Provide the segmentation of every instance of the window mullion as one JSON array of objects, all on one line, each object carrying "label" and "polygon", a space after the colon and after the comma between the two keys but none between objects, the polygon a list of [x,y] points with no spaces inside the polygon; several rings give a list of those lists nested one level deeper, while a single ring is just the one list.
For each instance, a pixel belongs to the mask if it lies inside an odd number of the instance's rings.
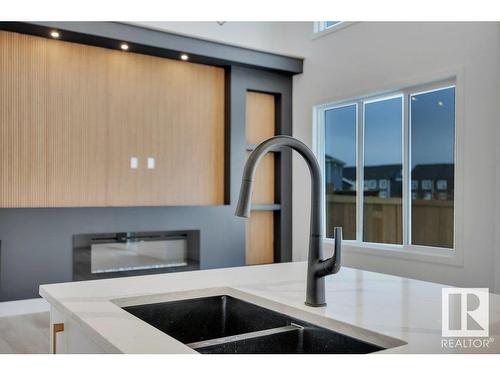
[{"label": "window mullion", "polygon": [[404,91],[403,100],[403,120],[402,118],[403,126],[403,138],[402,142],[403,152],[402,181],[403,186],[402,197],[403,218],[402,219],[403,245],[408,245],[411,240],[411,183],[410,150],[410,127],[409,122],[410,111],[409,94]]},{"label": "window mullion", "polygon": [[363,215],[364,193],[364,175],[363,171],[364,165],[364,103],[361,101],[357,103],[357,144],[356,177],[357,184],[356,189],[356,241],[363,241]]}]

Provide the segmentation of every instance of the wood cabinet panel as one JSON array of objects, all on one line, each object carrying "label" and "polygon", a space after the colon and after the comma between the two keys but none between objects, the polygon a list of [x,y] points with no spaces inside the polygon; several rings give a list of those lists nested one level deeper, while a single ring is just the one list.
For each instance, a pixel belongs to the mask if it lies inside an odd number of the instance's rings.
[{"label": "wood cabinet panel", "polygon": [[246,98],[246,138],[247,144],[257,144],[275,135],[275,99],[274,95],[263,93],[248,91]]},{"label": "wood cabinet panel", "polygon": [[246,235],[246,264],[251,265],[273,263],[274,259],[274,215],[272,211],[253,211],[247,222]]},{"label": "wood cabinet panel", "polygon": [[[253,210],[247,222],[246,235],[246,264],[259,264],[272,263],[274,260],[274,215],[273,211],[259,211]],[[246,101],[246,141],[248,145],[255,145],[275,135],[275,99],[274,95],[264,93],[252,92],[247,92]],[[256,171],[255,179],[253,187],[252,204],[271,204],[275,203],[275,154],[269,153],[262,158]]]},{"label": "wood cabinet panel", "polygon": [[[274,95],[248,91],[246,98],[246,142],[250,145],[257,144],[275,135],[275,100]],[[275,200],[275,158],[273,154],[269,153],[263,157],[256,172],[252,199],[252,203],[257,204],[273,204]]]},{"label": "wood cabinet panel", "polygon": [[273,154],[269,153],[262,158],[256,171],[252,199],[252,204],[273,204],[275,201],[275,158]]},{"label": "wood cabinet panel", "polygon": [[[224,204],[224,69],[214,67],[6,32],[0,32],[0,179],[0,207],[130,206],[139,205],[207,205]],[[130,157],[139,158],[139,169],[130,169]],[[147,169],[147,157],[155,158],[155,169]]]}]

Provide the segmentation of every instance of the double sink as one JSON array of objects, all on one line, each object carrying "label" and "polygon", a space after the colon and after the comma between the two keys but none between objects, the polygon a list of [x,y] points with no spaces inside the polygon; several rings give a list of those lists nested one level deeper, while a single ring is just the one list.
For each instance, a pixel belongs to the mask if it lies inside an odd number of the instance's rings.
[{"label": "double sink", "polygon": [[126,311],[202,354],[319,354],[345,354],[352,353],[359,354],[376,352],[385,348],[356,339],[262,307],[227,295],[218,295],[207,297],[123,307]]}]

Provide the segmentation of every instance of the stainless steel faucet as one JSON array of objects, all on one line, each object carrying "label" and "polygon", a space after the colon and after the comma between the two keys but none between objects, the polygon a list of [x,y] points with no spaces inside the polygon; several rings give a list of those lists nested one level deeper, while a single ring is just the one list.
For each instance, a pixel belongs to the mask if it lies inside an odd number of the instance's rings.
[{"label": "stainless steel faucet", "polygon": [[308,260],[306,294],[305,305],[316,307],[325,306],[325,276],[337,273],[341,265],[341,251],[342,227],[334,227],[334,255],[330,258],[323,261],[323,248],[322,244],[324,235],[321,214],[323,204],[321,171],[317,160],[312,151],[302,142],[292,137],[281,135],[270,138],[258,145],[248,158],[244,169],[238,204],[234,215],[248,218],[251,210],[251,200],[252,186],[257,165],[262,157],[271,150],[281,147],[289,147],[298,152],[306,160],[311,176],[311,205],[310,234]]}]

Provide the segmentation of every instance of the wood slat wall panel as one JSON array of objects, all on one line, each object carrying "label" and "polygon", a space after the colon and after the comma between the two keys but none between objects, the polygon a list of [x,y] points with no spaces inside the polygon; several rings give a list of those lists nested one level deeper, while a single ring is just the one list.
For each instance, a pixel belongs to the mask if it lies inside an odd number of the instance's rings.
[{"label": "wood slat wall panel", "polygon": [[[156,158],[156,166],[158,173],[152,174],[152,201],[165,203],[168,198],[179,204],[186,205],[223,204],[224,196],[224,73],[222,69],[208,66],[164,61],[153,57],[152,79],[153,91],[160,93],[151,99],[154,104],[152,108],[152,154],[144,157],[152,156]],[[173,185],[172,178],[177,182]]]},{"label": "wood slat wall panel", "polygon": [[43,88],[47,83],[47,76],[39,73],[44,71],[47,65],[37,60],[37,56],[45,53],[44,45],[37,40],[31,40],[27,38],[18,38],[15,34],[7,33],[0,33],[0,112],[1,130],[0,148],[1,168],[0,172],[1,186],[0,197],[3,207],[29,206],[35,202],[45,200],[47,188],[46,172],[47,164],[47,146],[45,142],[45,132],[46,120],[44,113],[46,98],[43,94]]},{"label": "wood slat wall panel", "polygon": [[45,72],[47,83],[40,91],[46,98],[44,112],[46,121],[45,132],[45,143],[47,147],[47,200],[43,206],[52,207],[91,206],[102,206],[106,204],[107,152],[107,120],[106,115],[108,108],[106,87],[108,83],[106,73],[106,59],[99,49],[95,48],[47,40],[45,44],[46,54],[38,57],[46,64]]},{"label": "wood slat wall panel", "polygon": [[[147,56],[125,56],[119,51],[109,51],[107,62],[107,69],[108,79],[114,83],[109,85],[108,103],[110,109],[107,113],[109,145],[108,163],[110,168],[107,185],[107,200],[110,205],[119,206],[151,205],[151,179],[146,178],[155,170],[147,171],[146,166],[146,160],[144,155],[151,149],[151,111],[153,110],[150,73],[151,61]],[[131,169],[129,160],[133,157],[138,158],[139,164],[138,169]]]},{"label": "wood slat wall panel", "polygon": [[[224,69],[64,42],[0,31],[0,146],[1,181],[0,207],[41,207],[223,204],[224,190]],[[147,156],[156,158],[156,170],[145,169]],[[139,157],[140,169],[130,169],[130,156]]]}]

